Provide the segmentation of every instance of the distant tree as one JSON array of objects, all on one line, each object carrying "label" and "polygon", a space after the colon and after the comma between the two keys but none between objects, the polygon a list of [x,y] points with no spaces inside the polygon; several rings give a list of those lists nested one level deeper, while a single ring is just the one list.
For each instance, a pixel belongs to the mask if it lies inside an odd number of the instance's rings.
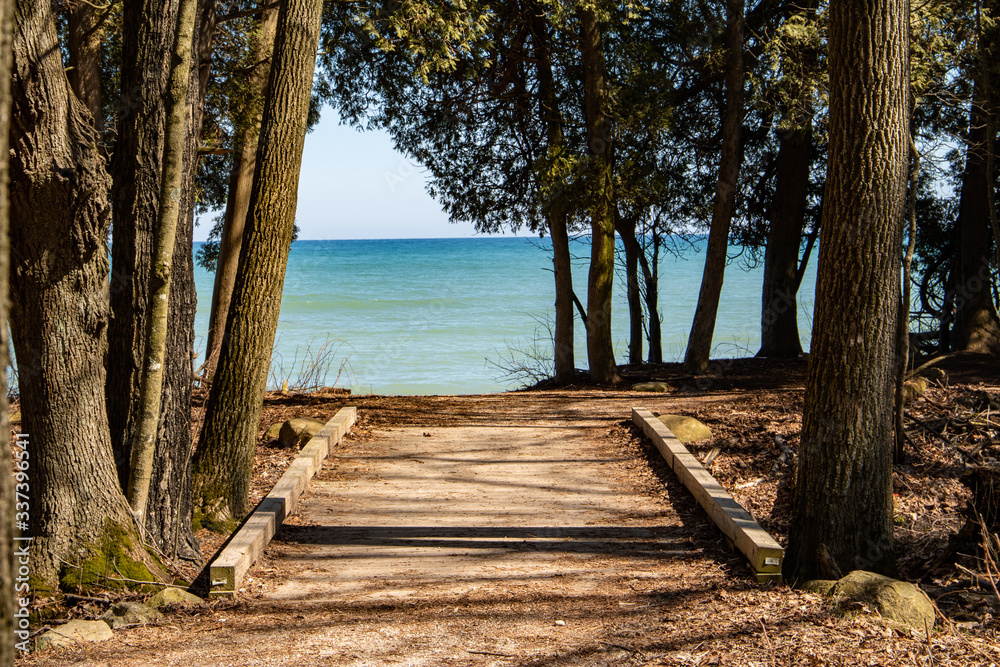
[{"label": "distant tree", "polygon": [[899,306],[899,258],[907,176],[909,123],[908,20],[906,0],[833,0],[830,5],[830,147],[820,246],[816,301],[796,489],[786,562],[786,576],[792,581],[831,576],[854,569],[889,571],[893,568],[891,456],[896,310]]},{"label": "distant tree", "polygon": [[311,94],[322,11],[322,0],[290,0],[281,4],[278,15],[273,60],[266,93],[254,182],[250,199],[248,224],[241,247],[240,268],[234,287],[227,329],[206,408],[205,420],[193,462],[195,504],[198,512],[208,521],[226,523],[241,519],[249,509],[249,486],[256,437],[279,312],[285,270],[293,231],[299,175],[309,114]]},{"label": "distant tree", "polygon": [[718,171],[718,179],[714,201],[701,288],[685,355],[685,366],[694,372],[703,372],[708,366],[728,250],[730,228],[734,212],[742,154],[741,136],[744,114],[744,0],[726,0],[726,107],[722,122],[722,145]]},{"label": "distant tree", "polygon": [[55,18],[49,0],[16,0],[14,16],[11,147],[11,251],[12,333],[18,361],[22,427],[32,440],[32,561],[36,592],[55,590],[61,575],[87,585],[115,570],[133,579],[148,579],[161,572],[146,551],[116,475],[105,407],[105,356],[107,349],[107,236],[110,219],[109,186],[100,140],[87,107],[71,92],[56,34]]}]

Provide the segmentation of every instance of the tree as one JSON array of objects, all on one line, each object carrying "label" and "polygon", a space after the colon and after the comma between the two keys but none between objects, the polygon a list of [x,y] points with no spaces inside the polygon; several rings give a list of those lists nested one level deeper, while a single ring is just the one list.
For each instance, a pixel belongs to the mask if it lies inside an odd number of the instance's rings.
[{"label": "tree", "polygon": [[616,384],[619,380],[615,359],[611,329],[611,310],[615,255],[615,238],[611,166],[612,154],[612,131],[608,114],[610,101],[607,84],[605,58],[601,32],[602,28],[594,8],[582,7],[577,10],[584,96],[584,112],[588,150],[590,158],[586,173],[587,195],[591,218],[591,258],[588,278],[587,325],[588,362],[592,381],[603,384]]},{"label": "tree", "polygon": [[322,13],[322,0],[288,0],[279,9],[272,67],[266,92],[255,178],[249,208],[251,212],[240,255],[240,271],[235,282],[226,335],[207,404],[205,421],[193,462],[195,503],[208,520],[226,522],[241,519],[249,509],[249,486],[256,435],[279,312],[285,270],[293,232],[299,174],[309,113],[313,77]]},{"label": "tree", "polygon": [[109,184],[98,136],[88,110],[72,92],[64,70],[52,9],[48,0],[17,0],[14,15],[11,145],[11,249],[12,333],[18,360],[23,428],[33,441],[31,533],[35,591],[55,590],[59,579],[87,584],[116,571],[128,578],[147,580],[162,571],[146,552],[116,475],[105,407],[105,371],[108,269],[106,241],[110,219]]},{"label": "tree", "polygon": [[741,134],[744,112],[744,74],[743,70],[744,28],[744,0],[726,0],[726,108],[722,123],[722,147],[719,165],[719,173],[714,202],[702,282],[695,314],[685,355],[685,366],[696,372],[703,372],[708,365],[728,251],[729,235],[735,204],[737,185],[742,157]]},{"label": "tree", "polygon": [[160,193],[149,301],[152,305],[146,327],[144,360],[138,409],[140,413],[132,443],[130,472],[127,489],[129,503],[140,522],[145,520],[160,416],[162,406],[161,397],[163,388],[173,253],[176,241],[184,172],[185,143],[188,136],[188,107],[187,102],[193,37],[196,19],[197,0],[181,0],[178,15],[172,69],[168,91],[168,113],[165,131]]},{"label": "tree", "polygon": [[[12,50],[11,39],[13,0],[0,0],[0,434],[10,438],[10,428],[8,410],[8,380],[6,371],[9,360],[8,321],[9,229],[8,168],[11,99],[10,95]],[[5,515],[0,517],[0,604],[0,667],[13,667],[15,651],[15,599],[19,597],[15,591],[13,542],[15,513],[11,511],[15,500],[12,476],[5,470],[0,475],[0,507],[4,507]]]},{"label": "tree", "polygon": [[257,33],[254,39],[254,58],[247,76],[246,108],[237,131],[239,135],[235,143],[233,163],[216,265],[206,349],[204,373],[208,378],[213,375],[224,335],[228,312],[237,271],[243,234],[255,169],[260,125],[259,109],[263,102],[263,96],[269,72],[277,18],[277,7],[262,9]]},{"label": "tree", "polygon": [[978,54],[972,68],[973,92],[970,104],[968,138],[965,166],[962,176],[957,220],[955,224],[956,246],[952,282],[955,298],[953,327],[951,341],[953,349],[1000,354],[1000,320],[993,297],[991,271],[993,260],[991,247],[1000,240],[991,238],[991,223],[997,225],[994,196],[997,175],[995,165],[997,131],[1000,126],[1000,102],[996,86],[997,66],[995,60],[1000,44],[1000,26],[995,24],[1000,3],[987,0],[981,4],[985,16],[980,29]]},{"label": "tree", "polygon": [[786,577],[799,581],[859,568],[887,571],[893,568],[891,458],[896,313],[899,303],[899,259],[908,165],[909,97],[907,3],[903,0],[834,0],[830,6],[830,139],[828,175],[824,200],[814,321],[793,516],[786,559]]}]

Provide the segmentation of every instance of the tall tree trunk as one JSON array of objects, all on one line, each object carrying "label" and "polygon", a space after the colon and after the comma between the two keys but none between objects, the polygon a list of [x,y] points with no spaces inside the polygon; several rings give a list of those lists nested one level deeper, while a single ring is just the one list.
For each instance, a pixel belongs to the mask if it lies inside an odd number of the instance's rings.
[{"label": "tall tree trunk", "polygon": [[117,138],[111,164],[113,217],[112,240],[111,319],[108,332],[107,410],[119,479],[123,490],[127,485],[131,452],[131,438],[137,420],[144,337],[146,328],[153,245],[158,212],[164,131],[166,120],[165,96],[170,74],[170,57],[174,42],[179,0],[140,0],[123,4],[123,18],[120,114]]},{"label": "tall tree trunk", "polygon": [[203,113],[211,65],[211,45],[215,29],[215,0],[200,0],[187,100],[190,119],[184,157],[184,183],[171,276],[169,327],[167,331],[167,360],[159,430],[146,523],[147,535],[153,535],[165,555],[201,562],[201,555],[192,527],[193,511],[191,480],[191,459],[193,452],[191,429],[191,397],[194,351],[194,323],[197,305],[194,281],[193,244],[195,185]]},{"label": "tall tree trunk", "polygon": [[[952,349],[1000,354],[1000,322],[992,294],[991,250],[993,243],[990,232],[991,194],[996,175],[993,166],[999,113],[994,82],[995,58],[994,50],[1000,41],[1000,27],[983,28],[980,37],[980,55],[972,73],[974,81],[965,169],[963,173],[956,232],[957,248],[954,270],[954,321],[951,338]],[[983,7],[993,18],[1000,3],[987,0]]]},{"label": "tall tree trunk", "polygon": [[652,235],[652,256],[651,261],[647,258],[645,249],[639,257],[644,277],[644,298],[646,306],[649,350],[648,363],[663,363],[661,318],[658,309],[658,286],[659,250],[661,243],[659,232],[654,229]]},{"label": "tall tree trunk", "polygon": [[891,571],[893,566],[891,458],[895,336],[899,303],[899,258],[907,176],[909,87],[907,0],[834,0],[830,5],[830,79],[829,164],[824,201],[811,354],[807,378],[797,482],[785,569],[787,579],[801,581],[856,569]]},{"label": "tall tree trunk", "polygon": [[[571,255],[569,245],[569,234],[564,195],[561,188],[556,185],[545,204],[545,215],[553,246],[553,262],[555,290],[554,372],[557,383],[569,383],[575,374],[574,329],[574,311]],[[538,80],[538,90],[540,113],[546,125],[548,155],[558,154],[564,145],[563,122],[558,100],[549,45],[549,26],[542,6],[534,3],[532,15],[532,32]]]},{"label": "tall tree trunk", "polygon": [[225,521],[242,518],[249,509],[249,483],[255,442],[279,312],[284,276],[293,230],[299,177],[322,13],[322,0],[289,0],[280,6],[272,69],[269,77],[249,217],[240,258],[240,270],[235,284],[228,325],[206,409],[206,417],[193,464],[196,504],[208,518]]},{"label": "tall tree trunk", "polygon": [[[9,292],[8,279],[10,268],[8,174],[10,118],[11,106],[11,33],[13,17],[13,0],[0,0],[0,434],[9,439],[11,434],[8,413],[8,377],[6,371],[9,362],[8,317]],[[26,598],[22,590],[16,589],[14,563],[14,543],[15,499],[14,483],[10,474],[5,469],[0,476],[0,507],[6,508],[0,518],[0,667],[14,667],[15,642],[27,642],[30,628],[15,627],[15,614],[20,605],[14,606],[15,599]],[[15,640],[15,628],[19,634]]]},{"label": "tall tree trunk", "polygon": [[636,235],[636,223],[635,219],[627,220],[616,210],[615,214],[615,228],[623,242],[626,262],[626,287],[630,326],[629,331],[629,364],[641,364],[643,360],[643,341],[644,335],[642,310],[643,306],[638,274],[641,255],[643,251]]},{"label": "tall tree trunk", "polygon": [[727,27],[726,34],[726,108],[722,123],[722,144],[718,178],[701,287],[685,356],[685,367],[694,372],[704,372],[708,367],[727,257],[729,233],[735,206],[735,199],[742,156],[741,143],[741,132],[744,113],[743,66],[744,32],[744,0],[726,0]]},{"label": "tall tree trunk", "polygon": [[149,299],[151,306],[147,322],[139,408],[140,413],[132,446],[130,474],[127,490],[128,501],[141,524],[145,519],[161,410],[171,282],[171,272],[181,204],[181,191],[183,187],[185,147],[188,136],[187,122],[190,116],[187,102],[193,37],[197,12],[197,0],[181,0],[179,11],[168,97],[169,110],[166,124],[157,229]]},{"label": "tall tree trunk", "polygon": [[776,358],[797,358],[802,352],[797,320],[797,300],[799,255],[808,197],[809,168],[812,139],[812,115],[810,111],[796,120],[796,127],[783,131],[780,142],[775,190],[771,206],[770,225],[767,236],[764,264],[761,328],[761,347],[756,356]]},{"label": "tall tree trunk", "polygon": [[99,136],[103,136],[105,127],[103,101],[101,82],[101,44],[103,31],[99,24],[102,17],[98,8],[88,2],[75,1],[70,3],[68,14],[68,44],[69,66],[68,74],[71,86],[76,94],[88,108],[93,118]]},{"label": "tall tree trunk", "polygon": [[54,590],[62,572],[66,581],[82,579],[85,585],[116,571],[130,573],[132,578],[152,577],[134,521],[116,476],[105,405],[105,370],[108,268],[106,239],[110,220],[109,183],[97,133],[86,107],[73,95],[64,70],[50,0],[16,0],[13,46],[11,157],[11,250],[12,330],[19,366],[23,432],[29,435],[32,449],[31,504],[32,567],[36,593]]},{"label": "tall tree trunk", "polygon": [[[251,116],[257,120],[238,130],[240,134],[233,163],[215,276],[206,349],[205,375],[210,378],[214,373],[223,337],[239,260],[241,243],[249,204],[256,162],[257,145],[260,132],[260,115],[255,112]],[[255,49],[255,64],[248,77],[248,94],[251,106],[258,107],[262,104],[269,71],[277,21],[277,9],[273,6],[268,9],[263,9]]]},{"label": "tall tree trunk", "polygon": [[582,61],[586,131],[590,161],[587,176],[592,231],[591,240],[591,256],[588,279],[587,326],[588,361],[591,379],[598,384],[616,384],[619,380],[614,353],[611,316],[615,253],[615,240],[611,170],[611,130],[607,106],[609,102],[601,28],[594,11],[589,8],[581,8],[576,12],[580,23],[580,37]]}]

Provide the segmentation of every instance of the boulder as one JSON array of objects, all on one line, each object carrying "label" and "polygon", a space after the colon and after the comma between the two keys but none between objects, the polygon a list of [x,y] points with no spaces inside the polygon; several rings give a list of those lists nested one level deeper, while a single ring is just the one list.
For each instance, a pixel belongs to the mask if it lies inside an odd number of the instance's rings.
[{"label": "boulder", "polygon": [[644,382],[642,383],[638,383],[632,386],[632,391],[662,393],[670,391],[670,386],[663,382]]},{"label": "boulder", "polygon": [[166,588],[156,594],[144,604],[153,609],[157,609],[169,605],[200,606],[204,604],[204,600],[196,595],[184,590],[177,588]]},{"label": "boulder", "polygon": [[112,629],[127,625],[157,625],[166,621],[164,615],[159,611],[141,603],[127,602],[114,604],[100,619],[108,624]]},{"label": "boulder", "polygon": [[302,446],[317,433],[318,433],[326,423],[317,419],[307,418],[294,418],[283,423],[280,428],[278,438],[284,446],[288,447],[297,446]]},{"label": "boulder", "polygon": [[683,443],[705,440],[712,438],[712,433],[709,427],[694,418],[680,415],[670,414],[658,415],[659,420],[666,425],[675,436]]},{"label": "boulder", "polygon": [[871,605],[883,617],[921,631],[934,626],[935,618],[935,607],[925,592],[917,585],[859,569],[851,572],[835,583],[829,592],[829,596],[840,602],[848,601],[861,602]]},{"label": "boulder", "polygon": [[73,620],[44,633],[37,638],[36,649],[41,650],[52,648],[62,648],[85,642],[102,642],[113,638],[113,632],[107,623],[102,620],[95,621]]},{"label": "boulder", "polygon": [[265,439],[268,443],[279,439],[280,434],[281,430],[284,425],[284,422],[277,422],[268,427],[265,433]]}]

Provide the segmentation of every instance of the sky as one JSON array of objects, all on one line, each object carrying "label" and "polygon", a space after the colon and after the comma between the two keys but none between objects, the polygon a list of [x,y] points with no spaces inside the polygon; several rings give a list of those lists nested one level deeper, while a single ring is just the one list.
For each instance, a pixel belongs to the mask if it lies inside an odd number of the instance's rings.
[{"label": "sky", "polygon": [[[355,239],[468,237],[477,235],[471,223],[451,224],[439,205],[426,193],[423,170],[395,151],[388,135],[383,132],[360,132],[349,126],[341,125],[335,112],[329,107],[325,107],[320,121],[306,137],[298,195],[297,218],[300,239]],[[204,241],[208,233],[213,215],[205,215],[194,231],[194,241]]]}]

